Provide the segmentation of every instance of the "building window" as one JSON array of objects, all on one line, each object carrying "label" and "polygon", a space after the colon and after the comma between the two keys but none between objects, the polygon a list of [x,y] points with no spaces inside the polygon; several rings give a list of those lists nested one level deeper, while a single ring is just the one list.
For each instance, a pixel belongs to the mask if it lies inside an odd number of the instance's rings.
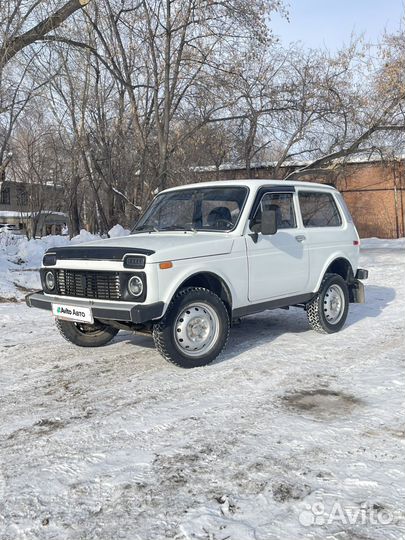
[{"label": "building window", "polygon": [[0,204],[9,205],[10,203],[10,188],[8,187],[6,188],[1,189],[0,194]]},{"label": "building window", "polygon": [[17,197],[18,199],[18,204],[21,206],[27,206],[28,202],[28,195],[27,191],[23,190],[19,190]]}]

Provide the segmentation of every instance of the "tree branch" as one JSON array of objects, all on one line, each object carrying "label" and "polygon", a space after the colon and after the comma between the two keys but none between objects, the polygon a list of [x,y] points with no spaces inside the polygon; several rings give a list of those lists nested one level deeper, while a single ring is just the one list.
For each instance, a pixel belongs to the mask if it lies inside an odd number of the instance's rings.
[{"label": "tree branch", "polygon": [[68,0],[63,6],[40,22],[35,26],[24,33],[9,40],[6,39],[2,46],[0,48],[0,69],[2,69],[16,54],[24,48],[38,41],[50,32],[57,28],[68,18],[74,13],[88,4],[90,0]]}]

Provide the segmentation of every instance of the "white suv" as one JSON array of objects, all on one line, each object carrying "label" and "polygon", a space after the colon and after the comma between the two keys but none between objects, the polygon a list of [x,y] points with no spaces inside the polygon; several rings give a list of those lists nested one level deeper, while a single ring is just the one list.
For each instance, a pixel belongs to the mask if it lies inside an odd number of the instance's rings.
[{"label": "white suv", "polygon": [[120,329],[152,333],[156,347],[164,358],[182,367],[202,366],[213,361],[226,345],[232,322],[244,316],[264,310],[294,306],[306,309],[310,326],[319,332],[332,333],[341,329],[346,320],[349,302],[364,302],[364,285],[358,280],[367,278],[367,270],[358,269],[359,237],[342,195],[333,187],[313,183],[266,180],[204,182],[163,191],[154,199],[129,236],[98,241],[77,246],[50,249],[45,254],[41,271],[43,291],[27,296],[27,305],[52,310],[59,330],[66,339],[80,346],[101,346],[110,341]]}]

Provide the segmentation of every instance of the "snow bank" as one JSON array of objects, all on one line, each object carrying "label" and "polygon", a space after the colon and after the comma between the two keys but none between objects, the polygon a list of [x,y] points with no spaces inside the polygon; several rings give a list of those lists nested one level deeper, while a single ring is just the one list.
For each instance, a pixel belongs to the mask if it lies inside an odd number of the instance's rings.
[{"label": "snow bank", "polygon": [[[50,248],[71,245],[75,245],[100,239],[100,235],[95,235],[85,230],[81,230],[80,234],[70,239],[65,236],[50,235],[37,239],[28,239],[24,237],[5,232],[0,234],[0,299],[13,301],[18,300],[22,300],[25,294],[31,290],[40,289],[40,282],[38,273],[45,251]],[[115,237],[127,235],[130,231],[124,228],[120,225],[115,225],[109,232],[109,237]]]},{"label": "snow bank", "polygon": [[364,249],[405,249],[405,238],[393,239],[382,239],[374,237],[361,240],[361,248]]},{"label": "snow bank", "polygon": [[121,225],[118,224],[111,228],[109,232],[109,237],[112,238],[123,236],[126,236],[130,234],[130,230],[128,229],[123,228]]}]

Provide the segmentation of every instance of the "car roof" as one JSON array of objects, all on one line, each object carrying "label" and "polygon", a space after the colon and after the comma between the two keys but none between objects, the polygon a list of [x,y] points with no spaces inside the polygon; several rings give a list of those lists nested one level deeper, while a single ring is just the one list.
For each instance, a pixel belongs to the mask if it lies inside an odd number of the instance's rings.
[{"label": "car roof", "polygon": [[312,182],[297,181],[270,179],[245,179],[241,180],[237,179],[232,180],[210,181],[188,184],[174,187],[164,190],[164,192],[183,189],[211,187],[219,187],[242,186],[250,187],[256,189],[257,189],[263,186],[283,186],[306,187],[336,191],[336,188],[328,184],[324,184]]}]

